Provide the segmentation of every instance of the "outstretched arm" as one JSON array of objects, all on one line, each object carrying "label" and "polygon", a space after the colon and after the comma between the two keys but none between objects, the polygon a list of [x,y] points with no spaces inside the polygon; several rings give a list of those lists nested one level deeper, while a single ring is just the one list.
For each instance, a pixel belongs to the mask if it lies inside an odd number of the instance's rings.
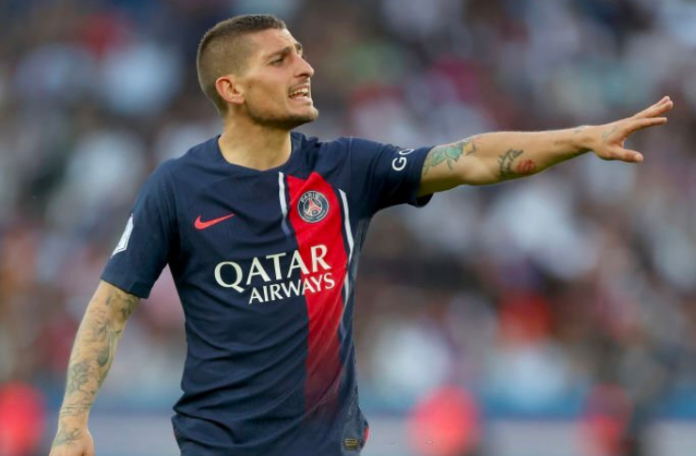
[{"label": "outstretched arm", "polygon": [[127,321],[139,299],[102,280],[88,306],[76,336],[69,363],[65,395],[59,417],[58,430],[52,446],[50,456],[94,456],[94,444],[87,427],[88,416],[98,390],[104,381],[111,366],[117,345]]},{"label": "outstretched arm", "polygon": [[450,189],[460,185],[484,185],[532,175],[554,165],[592,150],[603,160],[619,160],[631,163],[641,163],[644,157],[638,152],[625,149],[624,142],[631,134],[646,128],[664,124],[668,121],[664,116],[674,105],[668,96],[664,99],[629,118],[598,126],[583,126],[573,129],[539,132],[502,132],[482,134],[453,143],[434,147],[429,153],[424,163],[419,196]]}]

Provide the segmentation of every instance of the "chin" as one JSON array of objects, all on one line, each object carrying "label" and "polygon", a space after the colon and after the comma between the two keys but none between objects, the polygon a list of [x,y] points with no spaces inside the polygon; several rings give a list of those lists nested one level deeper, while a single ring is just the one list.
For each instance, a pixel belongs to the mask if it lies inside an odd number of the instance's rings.
[{"label": "chin", "polygon": [[309,123],[317,119],[319,112],[317,109],[312,106],[302,112],[292,113],[285,116],[252,116],[252,118],[256,123],[265,127],[273,128],[283,130],[291,130],[304,124]]},{"label": "chin", "polygon": [[315,107],[311,106],[306,112],[297,116],[298,119],[303,118],[305,123],[311,122],[317,119],[319,115],[319,112]]}]

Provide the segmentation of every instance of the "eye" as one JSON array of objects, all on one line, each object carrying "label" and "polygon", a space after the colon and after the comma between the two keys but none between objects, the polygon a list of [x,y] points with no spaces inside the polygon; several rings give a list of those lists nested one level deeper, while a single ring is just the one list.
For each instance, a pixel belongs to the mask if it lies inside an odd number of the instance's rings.
[{"label": "eye", "polygon": [[281,64],[284,60],[284,57],[280,57],[272,61],[271,62],[272,65],[277,65]]}]

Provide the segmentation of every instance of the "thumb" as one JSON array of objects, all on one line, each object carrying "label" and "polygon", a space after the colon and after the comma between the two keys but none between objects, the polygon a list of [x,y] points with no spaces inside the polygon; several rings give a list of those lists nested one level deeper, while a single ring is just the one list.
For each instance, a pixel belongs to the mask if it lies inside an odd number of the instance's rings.
[{"label": "thumb", "polygon": [[612,161],[617,160],[630,163],[639,163],[643,161],[643,156],[639,152],[619,147],[614,147],[600,151],[595,151],[598,156],[603,160]]},{"label": "thumb", "polygon": [[643,155],[637,151],[626,149],[620,149],[617,153],[617,159],[625,162],[632,163],[641,163],[643,160]]}]

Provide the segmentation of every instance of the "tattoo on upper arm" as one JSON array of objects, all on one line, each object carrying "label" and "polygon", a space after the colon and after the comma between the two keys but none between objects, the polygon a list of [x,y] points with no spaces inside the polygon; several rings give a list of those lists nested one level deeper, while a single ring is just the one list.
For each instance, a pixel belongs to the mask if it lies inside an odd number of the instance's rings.
[{"label": "tattoo on upper arm", "polygon": [[[123,325],[114,325],[107,314],[99,316],[96,320],[96,324],[93,329],[93,341],[100,343],[101,347],[97,355],[97,362],[100,368],[98,379],[98,386],[102,385],[111,366],[115,353],[116,347],[122,333]],[[138,300],[135,296],[119,291],[114,291],[107,296],[106,305],[109,307],[115,306],[124,324],[131,314]]]},{"label": "tattoo on upper arm", "polygon": [[527,175],[534,174],[537,170],[537,165],[533,160],[529,159],[523,160],[516,164],[515,161],[525,152],[522,150],[518,150],[510,149],[499,157],[498,161],[499,165],[499,173],[501,180],[505,180]]},{"label": "tattoo on upper arm", "polygon": [[106,324],[97,330],[102,340],[102,347],[97,356],[97,363],[102,370],[99,376],[99,385],[101,386],[111,365],[115,351],[116,346],[122,332],[121,330],[113,329]]},{"label": "tattoo on upper arm", "polygon": [[117,310],[124,323],[130,316],[139,300],[138,297],[119,290],[113,290],[106,296],[105,305],[110,308]]},{"label": "tattoo on upper arm", "polygon": [[61,409],[60,416],[77,416],[89,410],[99,388],[105,380],[113,361],[117,345],[126,322],[139,298],[118,290],[111,290],[105,298],[96,298],[90,305],[85,318],[80,326],[71,356],[66,385],[66,400],[70,398],[71,403],[67,403]]},{"label": "tattoo on upper arm", "polygon": [[431,168],[433,168],[444,162],[452,171],[452,163],[458,161],[462,155],[468,156],[474,154],[478,151],[477,147],[478,137],[474,137],[468,138],[452,143],[434,147],[429,153],[424,163],[422,175],[425,176]]},{"label": "tattoo on upper arm", "polygon": [[128,319],[132,313],[139,299],[138,297],[128,294],[124,294],[120,300],[120,306],[119,310],[124,321]]}]

